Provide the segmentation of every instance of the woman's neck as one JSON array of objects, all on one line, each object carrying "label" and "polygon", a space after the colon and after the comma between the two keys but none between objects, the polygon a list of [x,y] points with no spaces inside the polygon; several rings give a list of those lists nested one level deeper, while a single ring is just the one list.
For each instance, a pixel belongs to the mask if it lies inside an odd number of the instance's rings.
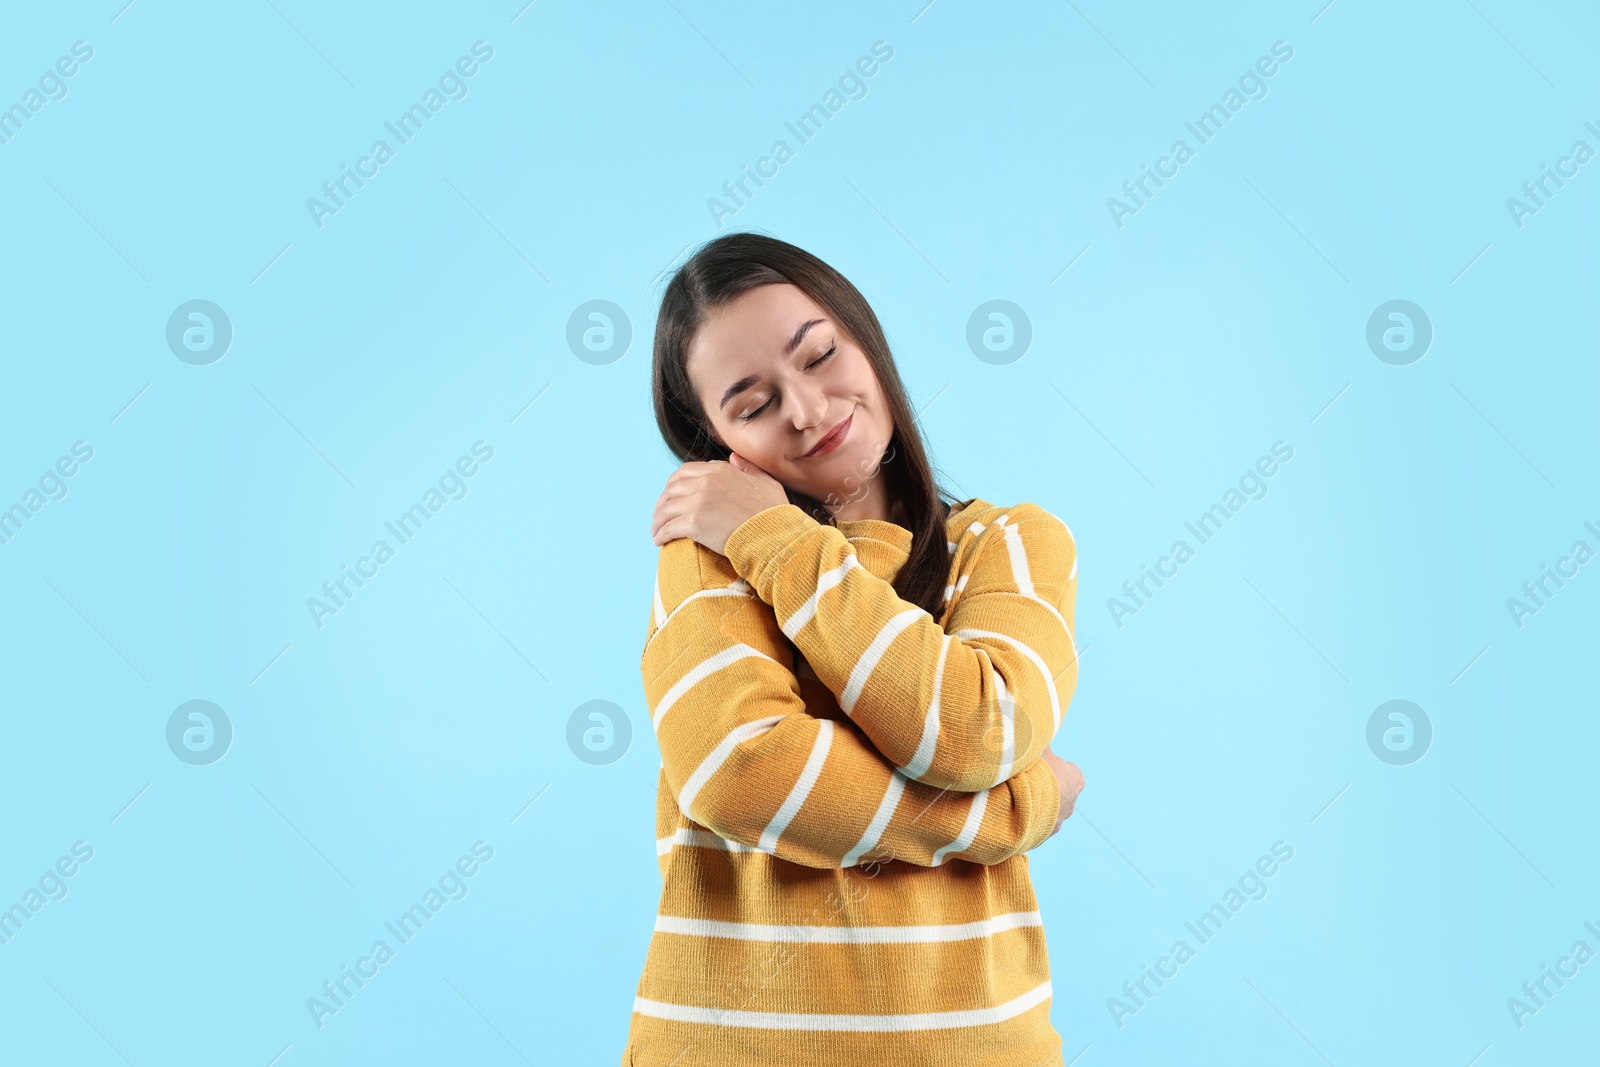
[{"label": "woman's neck", "polygon": [[[856,511],[849,511],[849,504],[831,513],[835,521],[857,521],[865,519],[873,519],[890,522],[907,529],[913,529],[913,523],[903,500],[897,499],[887,507],[887,514],[880,514],[875,510],[869,514],[858,507]],[[955,507],[941,499],[939,503],[943,518],[947,523]],[[866,503],[863,501],[853,502],[857,505]]]},{"label": "woman's neck", "polygon": [[879,479],[867,484],[865,493],[858,499],[848,500],[838,507],[830,510],[835,521],[852,521],[871,520],[886,521],[899,525],[906,526],[909,518],[903,501],[898,499],[891,501],[887,498],[886,488]]}]

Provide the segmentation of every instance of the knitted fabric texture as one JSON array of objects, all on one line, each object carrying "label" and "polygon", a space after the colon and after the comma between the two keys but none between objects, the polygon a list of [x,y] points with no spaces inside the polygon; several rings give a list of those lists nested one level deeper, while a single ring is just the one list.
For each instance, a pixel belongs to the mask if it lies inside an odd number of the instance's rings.
[{"label": "knitted fabric texture", "polygon": [[735,528],[722,556],[685,537],[662,546],[640,671],[663,766],[658,776],[656,845],[664,885],[622,1061],[632,1067],[848,1064],[1023,1067],[1060,1063],[1061,1039],[1049,1023],[1050,983],[1044,934],[1025,854],[1052,833],[1061,803],[1056,778],[1039,756],[1059,728],[1079,674],[1072,628],[1077,566],[1074,540],[1065,523],[1033,503],[1003,508],[975,499],[953,507],[946,523],[950,570],[939,619],[899,597],[891,584],[911,549],[912,532],[882,519],[821,524],[792,504],[769,507]]}]

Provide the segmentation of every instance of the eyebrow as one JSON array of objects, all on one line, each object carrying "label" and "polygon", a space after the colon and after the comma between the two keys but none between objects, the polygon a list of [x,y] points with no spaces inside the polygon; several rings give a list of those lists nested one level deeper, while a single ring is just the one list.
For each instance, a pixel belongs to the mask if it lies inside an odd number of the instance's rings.
[{"label": "eyebrow", "polygon": [[[759,382],[759,375],[749,375],[735,382],[726,389],[719,402],[719,410],[725,407],[730,399]],[[824,320],[819,318],[806,321],[800,325],[785,346],[784,351],[785,356],[791,355],[800,345],[809,331]]]}]

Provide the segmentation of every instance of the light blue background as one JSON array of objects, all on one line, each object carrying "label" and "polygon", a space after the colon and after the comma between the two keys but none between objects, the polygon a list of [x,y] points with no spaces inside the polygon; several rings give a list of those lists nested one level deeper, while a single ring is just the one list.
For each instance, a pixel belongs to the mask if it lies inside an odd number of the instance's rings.
[{"label": "light blue background", "polygon": [[[1519,1030],[1505,1003],[1600,921],[1593,663],[1600,565],[1589,565],[1519,629],[1505,603],[1600,521],[1594,413],[1600,162],[1592,162],[1519,229],[1505,203],[1600,121],[1596,11],[1583,3],[1180,5],[732,3],[321,5],[295,0],[216,5],[116,1],[9,6],[0,38],[0,104],[15,101],[78,39],[95,55],[0,151],[5,220],[0,506],[10,506],[78,439],[95,455],[0,552],[6,761],[0,905],[12,903],[80,839],[95,855],[0,953],[0,1061],[86,1064],[617,1063],[661,887],[652,843],[657,762],[638,671],[656,556],[648,516],[672,466],[649,411],[649,347],[664,269],[719,231],[757,228],[808,248],[856,282],[885,325],[946,485],[959,496],[1040,503],[1067,521],[1078,540],[1081,679],[1056,746],[1088,779],[1077,814],[1031,860],[1052,953],[1054,1024],[1078,1063],[1543,1064],[1594,1049],[1600,962],[1592,962]],[[495,858],[320,1031],[305,1005],[479,839]],[[314,625],[305,603],[480,439],[495,456],[336,616]],[[495,57],[320,230],[304,204],[480,39]],[[1280,439],[1295,456],[1138,614],[1116,627],[1105,604]],[[1121,1029],[1106,1004],[1279,839],[1295,857]],[[233,321],[232,349],[208,367],[177,360],[163,338],[169,313],[189,299],[214,300]],[[1436,731],[1424,759],[1392,767],[1367,748],[1367,716],[1390,698],[1416,701]],[[191,767],[166,747],[167,716],[192,698],[220,704],[236,733],[220,762]],[[1391,298],[1417,302],[1436,332],[1424,359],[1392,367],[1366,347],[1367,316]],[[620,762],[591,767],[566,747],[567,716],[593,698],[625,708],[635,740]],[[967,349],[966,318],[991,298],[1017,302],[1035,330],[1025,357],[996,367]],[[625,356],[596,367],[568,349],[568,315],[594,298],[622,305],[635,333]],[[1280,39],[1295,55],[1208,145],[1183,130]],[[880,39],[895,54],[808,145],[784,130]],[[1196,157],[1119,229],[1105,202],[1183,136]],[[719,229],[705,202],[782,137],[796,157]]]}]

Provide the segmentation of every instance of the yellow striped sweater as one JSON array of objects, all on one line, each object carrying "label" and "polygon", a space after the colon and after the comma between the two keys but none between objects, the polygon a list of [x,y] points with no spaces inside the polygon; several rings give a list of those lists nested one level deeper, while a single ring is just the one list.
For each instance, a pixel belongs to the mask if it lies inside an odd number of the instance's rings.
[{"label": "yellow striped sweater", "polygon": [[1053,831],[1061,803],[1055,777],[1039,755],[1057,731],[1078,677],[1072,626],[1076,577],[1076,546],[1066,524],[1034,503],[1003,508],[972,498],[948,514],[949,579],[939,620],[898,596],[891,583],[912,547],[911,531],[882,519],[823,525],[792,504],[769,507],[735,528],[722,556],[685,537],[662,546],[641,671],[662,764],[658,782],[657,851],[664,887],[621,1063],[635,1067],[892,1065],[1030,1067],[1061,1063],[1061,1039],[1049,1023],[1050,982],[1044,936],[1025,854]]}]

